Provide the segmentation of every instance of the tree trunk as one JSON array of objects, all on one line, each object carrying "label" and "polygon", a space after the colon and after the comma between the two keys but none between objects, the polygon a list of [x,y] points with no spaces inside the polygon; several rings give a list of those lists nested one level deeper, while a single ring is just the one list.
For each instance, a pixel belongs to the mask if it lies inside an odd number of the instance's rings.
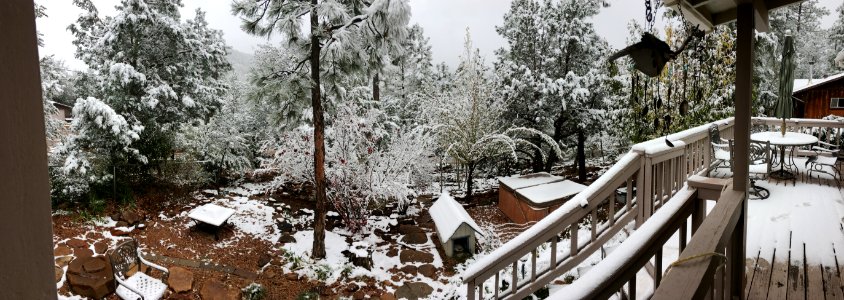
[{"label": "tree trunk", "polygon": [[[561,112],[559,116],[555,119],[554,124],[554,132],[552,137],[554,141],[558,143],[563,138],[563,134],[562,129],[564,122],[564,112]],[[553,164],[557,162],[558,160],[556,153],[549,153],[548,158],[545,167],[545,171],[550,173],[552,168]]]},{"label": "tree trunk", "polygon": [[587,174],[586,175],[585,156],[585,143],[586,137],[583,130],[577,130],[577,152],[576,157],[578,173],[578,178],[580,182],[585,182]]},{"label": "tree trunk", "polygon": [[[310,13],[311,37],[310,57],[312,86],[311,90],[314,133],[314,164],[316,209],[314,219],[314,238],[311,258],[318,259],[325,258],[326,254],[324,241],[325,237],[326,207],[326,183],[324,163],[325,158],[324,139],[324,120],[321,99],[320,76],[320,43],[318,35],[318,18],[316,10],[314,8]],[[311,4],[316,7],[318,0],[311,0]]]},{"label": "tree trunk", "polygon": [[372,83],[372,88],[373,98],[376,102],[380,101],[380,87],[379,82],[380,84],[380,77],[378,73],[376,72],[373,78]]},{"label": "tree trunk", "polygon": [[473,175],[475,168],[475,163],[471,163],[467,165],[466,189],[466,198],[464,198],[468,201],[471,197],[472,195],[473,183]]}]

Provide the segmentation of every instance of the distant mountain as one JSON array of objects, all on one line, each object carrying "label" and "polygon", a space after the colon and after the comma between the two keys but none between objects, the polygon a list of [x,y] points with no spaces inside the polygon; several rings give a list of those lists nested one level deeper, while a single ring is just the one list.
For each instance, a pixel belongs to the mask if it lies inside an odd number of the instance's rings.
[{"label": "distant mountain", "polygon": [[238,75],[238,77],[245,79],[249,72],[252,65],[254,61],[254,56],[251,54],[239,51],[235,49],[231,49],[227,57],[233,69],[233,72]]}]

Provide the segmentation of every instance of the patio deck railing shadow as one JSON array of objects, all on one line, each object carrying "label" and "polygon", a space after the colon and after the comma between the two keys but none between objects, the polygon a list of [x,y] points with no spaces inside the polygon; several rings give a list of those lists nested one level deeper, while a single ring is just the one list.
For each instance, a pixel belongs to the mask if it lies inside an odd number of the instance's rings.
[{"label": "patio deck railing shadow", "polygon": [[[694,175],[705,174],[713,162],[707,130],[709,123],[691,129],[637,144],[592,185],[545,218],[504,245],[470,265],[463,274],[468,299],[522,299],[578,267],[592,255],[609,252],[605,244],[618,235],[632,231],[626,239],[589,271],[564,289],[566,297],[573,299],[599,299],[617,295],[624,299],[642,297],[637,295],[636,274],[645,267],[653,279],[653,290],[638,292],[661,299],[701,298],[708,295],[718,299],[741,294],[744,258],[735,257],[744,254],[736,245],[743,245],[744,230],[736,230],[742,223],[746,210],[745,193],[724,189],[731,181],[713,183]],[[840,145],[844,122],[812,119],[790,119],[786,121],[787,130],[813,134],[823,141]],[[662,248],[671,236],[679,232],[680,265],[669,269],[669,273],[664,274]],[[783,120],[772,118],[753,118],[753,124],[770,131],[779,130]],[[733,137],[733,118],[716,121],[723,138]],[[714,208],[707,216],[705,199],[718,200]],[[692,235],[691,241],[686,239],[689,228]],[[619,193],[619,188],[626,188],[627,193]],[[667,147],[666,138],[675,146]]]}]

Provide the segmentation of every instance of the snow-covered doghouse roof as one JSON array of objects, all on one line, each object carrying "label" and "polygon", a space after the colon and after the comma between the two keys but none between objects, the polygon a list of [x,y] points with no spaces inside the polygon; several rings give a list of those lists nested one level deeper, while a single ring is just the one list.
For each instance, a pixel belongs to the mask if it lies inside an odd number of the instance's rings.
[{"label": "snow-covered doghouse roof", "polygon": [[433,203],[429,210],[431,217],[435,224],[441,243],[446,243],[453,235],[462,224],[466,224],[479,234],[483,235],[479,227],[464,208],[461,204],[460,204],[447,192],[443,192],[437,201]]}]

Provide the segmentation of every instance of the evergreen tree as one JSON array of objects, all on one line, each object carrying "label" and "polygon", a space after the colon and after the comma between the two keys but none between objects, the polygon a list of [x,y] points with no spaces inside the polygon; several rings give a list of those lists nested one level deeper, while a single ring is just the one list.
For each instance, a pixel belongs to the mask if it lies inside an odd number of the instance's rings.
[{"label": "evergreen tree", "polygon": [[[601,78],[606,76],[600,62],[607,54],[608,44],[595,33],[594,26],[587,20],[597,14],[602,6],[607,4],[603,1],[577,0],[573,1],[537,0],[517,0],[512,2],[510,10],[504,17],[504,24],[495,29],[508,41],[508,47],[497,51],[499,61],[495,64],[505,87],[505,96],[508,101],[508,119],[514,120],[515,125],[537,129],[552,135],[555,144],[562,143],[575,146],[578,169],[580,180],[585,181],[585,143],[588,136],[594,134],[603,108],[600,99]],[[538,171],[542,169],[549,170],[556,159],[544,161],[537,149],[532,158],[533,170]],[[535,140],[538,145],[543,141]]]},{"label": "evergreen tree", "polygon": [[[350,82],[355,79],[348,76],[358,70],[370,67],[373,49],[368,47],[374,43],[393,43],[402,36],[409,19],[409,7],[406,1],[392,0],[362,1],[357,0],[343,1],[320,0],[302,1],[267,0],[238,0],[233,3],[233,12],[244,19],[243,28],[248,33],[263,36],[279,33],[284,36],[288,56],[293,57],[292,66],[283,64],[265,79],[275,79],[291,90],[278,92],[301,95],[310,89],[310,109],[312,113],[314,150],[313,154],[316,209],[314,224],[314,239],[312,258],[325,258],[324,240],[325,236],[326,192],[325,161],[325,121],[323,103],[323,96],[330,93],[338,100],[345,97]],[[300,18],[309,16],[309,23],[304,27]],[[293,112],[282,112],[286,114],[302,114],[301,110]],[[283,100],[290,103],[306,98]],[[296,123],[302,118],[294,118]]]},{"label": "evergreen tree", "polygon": [[[179,11],[181,0],[158,1],[136,0],[123,0],[116,6],[117,15],[100,17],[96,8],[90,0],[75,0],[74,3],[85,11],[69,28],[76,37],[74,43],[77,47],[76,57],[86,63],[91,71],[88,75],[93,88],[87,89],[87,99],[78,101],[73,111],[81,116],[74,123],[74,130],[86,130],[91,134],[99,134],[92,128],[99,128],[101,119],[112,120],[116,133],[98,137],[84,135],[78,131],[75,141],[82,144],[72,147],[70,153],[105,154],[110,167],[97,169],[108,173],[115,165],[136,162],[154,168],[163,160],[172,156],[175,136],[181,124],[207,118],[220,106],[219,99],[228,89],[220,77],[230,69],[226,56],[226,48],[221,31],[208,28],[204,13],[198,10],[194,19],[182,23]],[[79,161],[92,155],[81,155],[68,159]],[[108,143],[97,142],[108,138],[121,140]],[[124,138],[123,133],[128,133],[131,138]]]}]

